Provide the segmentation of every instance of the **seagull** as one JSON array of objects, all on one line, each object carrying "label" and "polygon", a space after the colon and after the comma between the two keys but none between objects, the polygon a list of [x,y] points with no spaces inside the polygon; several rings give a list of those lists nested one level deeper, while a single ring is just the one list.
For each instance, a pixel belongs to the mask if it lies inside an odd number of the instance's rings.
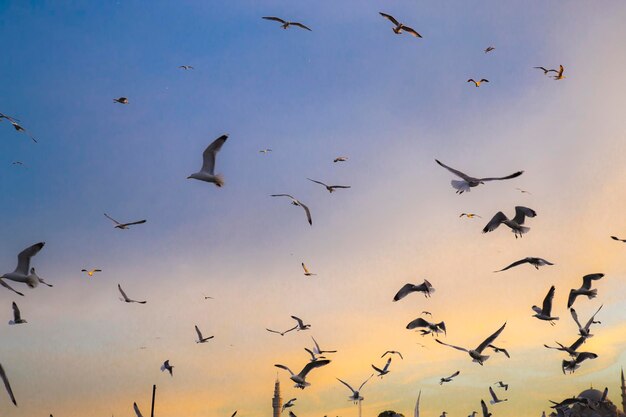
[{"label": "seagull", "polygon": [[583,282],[582,286],[578,289],[571,289],[569,294],[567,307],[571,308],[574,303],[576,299],[579,295],[584,295],[591,299],[597,297],[597,289],[591,289],[592,281],[601,279],[605,275],[602,273],[594,273],[583,276]]},{"label": "seagull", "polygon": [[203,153],[203,163],[199,172],[193,173],[186,179],[195,179],[206,182],[213,183],[218,187],[222,187],[224,183],[223,175],[214,173],[216,157],[221,148],[228,138],[228,134],[224,134],[216,139],[210,144],[207,147]]},{"label": "seagull", "polygon": [[314,343],[313,353],[320,355],[326,353],[335,353],[338,351],[336,350],[324,350],[320,349],[319,345],[313,337],[311,337]]},{"label": "seagull", "polygon": [[309,180],[315,183],[322,185],[331,193],[335,191],[335,189],[344,189],[351,188],[351,186],[335,185],[330,186],[322,182],[307,178]]},{"label": "seagull", "polygon": [[187,65],[184,65],[177,67],[184,70],[188,70],[193,69],[195,68],[192,66]]},{"label": "seagull", "polygon": [[395,354],[398,355],[403,361],[403,356],[400,351],[390,350],[392,351],[387,351],[380,357],[383,358],[388,354],[393,355],[391,354]]},{"label": "seagull", "polygon": [[432,286],[429,281],[425,280],[422,284],[417,285],[409,283],[405,284],[396,294],[393,299],[394,302],[401,300],[409,294],[413,292],[420,292],[424,293],[424,296],[428,298],[436,290]]},{"label": "seagull", "polygon": [[598,312],[602,309],[603,305],[601,305],[598,309],[590,318],[587,322],[583,328],[580,323],[576,311],[572,308],[570,308],[570,312],[574,320],[578,327],[579,331],[579,335],[585,339],[592,337],[594,336],[590,332],[590,328],[592,324],[599,324],[600,322],[594,320]]},{"label": "seagull", "polygon": [[487,181],[501,180],[505,180],[515,178],[523,174],[524,171],[518,171],[510,175],[503,177],[498,177],[476,178],[467,175],[462,172],[450,167],[435,159],[438,164],[463,180],[464,181],[452,180],[451,183],[452,187],[456,189],[456,193],[461,194],[466,191],[469,192],[472,187],[476,187],[481,184]]},{"label": "seagull", "polygon": [[389,357],[383,369],[381,369],[373,365],[374,364],[371,365],[373,369],[378,373],[377,377],[378,376],[382,378],[382,377],[390,372],[389,369],[392,359],[393,358]]},{"label": "seagull", "polygon": [[499,381],[494,384],[495,385],[499,387],[504,388],[505,391],[508,391],[508,384],[503,383],[503,381]]},{"label": "seagull", "polygon": [[13,272],[4,274],[5,275],[0,276],[0,285],[22,296],[23,294],[15,290],[2,280],[7,279],[12,281],[26,283],[29,288],[36,288],[40,282],[42,282],[38,276],[34,273],[34,269],[30,269],[30,259],[34,256],[44,247],[45,242],[39,242],[25,249],[18,254],[18,263],[16,268]]},{"label": "seagull", "polygon": [[195,325],[195,330],[197,334],[198,338],[199,339],[195,342],[198,343],[205,343],[209,340],[215,337],[213,336],[211,336],[204,338],[202,334],[197,325]]},{"label": "seagull", "polygon": [[560,80],[566,78],[563,74],[564,70],[564,69],[563,65],[560,65],[558,71],[554,71],[557,72],[557,75],[552,77],[554,80]]},{"label": "seagull", "polygon": [[273,330],[266,328],[266,330],[273,333],[280,334],[282,336],[286,335],[285,334],[298,328],[298,326],[296,326],[294,327],[289,329],[283,332],[278,331],[274,330]]},{"label": "seagull", "polygon": [[11,325],[27,323],[27,321],[21,318],[21,314],[19,309],[16,303],[14,301],[12,304],[14,318],[7,323]]},{"label": "seagull", "polygon": [[456,371],[456,372],[449,376],[444,378],[440,378],[440,385],[442,385],[447,382],[451,382],[453,378],[459,375],[460,373],[460,371]]},{"label": "seagull", "polygon": [[360,392],[364,385],[372,378],[374,374],[371,374],[359,387],[357,390],[353,389],[349,384],[342,380],[338,378],[336,379],[352,391],[352,395],[349,397],[349,401],[353,401],[355,405],[356,404],[365,399],[360,395]]},{"label": "seagull", "polygon": [[492,46],[490,46],[488,47],[484,50],[484,53],[488,53],[494,50],[496,48]]},{"label": "seagull", "polygon": [[23,162],[19,161],[13,161],[11,165],[15,165],[24,166]]},{"label": "seagull", "polygon": [[318,274],[311,273],[307,268],[303,262],[301,264],[303,268],[305,277],[306,276],[315,276]]},{"label": "seagull", "polygon": [[408,33],[415,37],[419,38],[423,37],[417,32],[413,29],[403,24],[398,22],[394,17],[388,14],[381,12],[379,12],[380,15],[385,18],[392,22],[392,23],[396,26],[392,29],[395,34],[400,34],[404,32]]},{"label": "seagull", "polygon": [[492,388],[493,387],[489,387],[489,391],[492,398],[490,401],[490,404],[493,405],[501,402],[508,401],[508,399],[499,399],[496,394]]},{"label": "seagull", "polygon": [[526,216],[532,218],[536,216],[536,212],[529,208],[521,206],[516,206],[515,209],[516,213],[514,219],[509,219],[500,211],[495,215],[483,229],[482,232],[485,233],[491,232],[498,228],[499,224],[504,224],[509,227],[516,237],[521,237],[531,229],[531,228],[523,226]]},{"label": "seagull", "polygon": [[289,28],[291,26],[296,26],[306,30],[311,31],[311,29],[303,24],[298,22],[289,22],[277,17],[261,17],[266,20],[276,21],[280,23],[282,28],[285,29]]},{"label": "seagull", "polygon": [[615,236],[611,236],[612,239],[618,241],[625,243],[626,243],[626,239],[621,239]]},{"label": "seagull", "polygon": [[558,71],[554,69],[546,69],[545,67],[539,66],[537,67],[533,67],[533,68],[542,70],[544,73],[544,75],[546,75],[550,72],[557,72],[558,74]]},{"label": "seagull", "polygon": [[14,395],[4,369],[2,365],[0,363],[0,377],[3,381],[7,392],[11,400],[16,407],[17,403]]},{"label": "seagull", "polygon": [[598,357],[598,355],[594,353],[590,352],[580,352],[574,359],[569,361],[564,359],[562,362],[562,370],[564,374],[568,371],[570,371],[570,373],[574,373],[576,369],[580,368],[580,364],[584,361],[588,359],[594,359]]},{"label": "seagull", "polygon": [[512,263],[506,267],[500,270],[493,272],[500,272],[505,271],[516,266],[521,265],[525,263],[528,263],[534,266],[538,270],[540,266],[549,265],[554,265],[554,264],[542,258],[532,257],[527,257]]},{"label": "seagull", "polygon": [[533,194],[531,193],[530,192],[517,187],[515,189],[519,191],[523,194],[525,193],[528,194]]},{"label": "seagull", "polygon": [[162,372],[166,370],[170,373],[171,376],[173,376],[173,365],[170,365],[169,360],[166,360],[162,365],[160,369],[161,369]]},{"label": "seagull", "polygon": [[113,227],[121,230],[125,230],[129,229],[129,226],[147,223],[145,219],[143,220],[126,223],[121,223],[109,216],[108,214],[104,213],[104,216],[115,223],[116,225]]},{"label": "seagull", "polygon": [[295,316],[291,316],[291,318],[297,321],[297,327],[296,325],[297,331],[303,330],[307,330],[312,326],[309,324],[304,324],[303,320]]},{"label": "seagull", "polygon": [[467,82],[469,82],[474,83],[475,87],[479,87],[481,83],[487,83],[490,81],[486,79],[482,79],[478,81],[476,81],[473,79],[468,79]]},{"label": "seagull", "polygon": [[259,153],[268,154],[266,153],[272,152],[272,149],[267,148],[265,149],[259,150]]},{"label": "seagull", "polygon": [[[26,134],[30,137],[33,142],[38,143],[38,141],[31,135],[26,131],[26,129],[21,126],[18,122],[13,119],[12,119],[5,117],[3,118],[7,118],[13,127],[16,131],[25,133]],[[0,117],[1,121],[2,117]]]},{"label": "seagull", "polygon": [[136,417],[143,417],[143,416],[138,407],[135,401],[133,404],[133,408],[136,414]]},{"label": "seagull", "polygon": [[481,405],[482,413],[483,417],[491,417],[492,415],[493,414],[489,412],[487,406],[484,401],[484,400],[481,399]]},{"label": "seagull", "polygon": [[284,404],[283,404],[281,412],[285,412],[283,411],[287,408],[293,407],[294,405],[294,401],[298,400],[296,399],[298,398],[292,398]]},{"label": "seagull", "polygon": [[308,352],[311,357],[310,361],[313,362],[317,361],[321,359],[326,359],[326,357],[324,356],[319,356],[311,350],[305,347],[304,350]]},{"label": "seagull", "polygon": [[279,364],[275,364],[274,366],[288,371],[291,375],[290,379],[296,383],[293,387],[303,389],[308,386],[310,386],[310,383],[306,382],[306,377],[309,372],[313,369],[324,366],[330,363],[331,361],[327,359],[324,360],[319,360],[314,362],[310,362],[306,364],[299,374],[294,374],[287,366]]},{"label": "seagull", "polygon": [[436,342],[449,347],[462,351],[467,352],[474,362],[479,363],[482,367],[483,363],[490,357],[487,355],[482,355],[482,351],[491,344],[495,341],[495,339],[499,336],[506,326],[506,321],[496,332],[491,335],[480,344],[476,349],[470,350],[452,345],[442,342],[438,339],[436,339]]},{"label": "seagull", "polygon": [[114,102],[121,104],[128,104],[129,102],[128,98],[124,97],[121,97],[113,99]]},{"label": "seagull", "polygon": [[502,353],[508,358],[510,358],[510,355],[506,349],[497,347],[495,345],[491,344],[487,346],[495,351],[495,353]]},{"label": "seagull", "polygon": [[346,162],[348,159],[348,157],[339,156],[341,157],[336,157],[333,161],[334,163],[341,162]]},{"label": "seagull", "polygon": [[123,298],[120,298],[120,300],[125,302],[128,303],[133,303],[146,304],[146,301],[139,301],[128,298],[124,291],[122,289],[120,284],[118,284],[118,289],[121,294]]},{"label": "seagull", "polygon": [[410,330],[417,328],[426,328],[426,330],[420,330],[422,335],[430,334],[434,336],[440,333],[446,334],[446,329],[445,324],[443,321],[439,323],[432,323],[420,317],[414,320],[407,324],[406,328]]},{"label": "seagull", "polygon": [[586,337],[581,336],[571,345],[569,347],[565,346],[558,342],[554,342],[560,347],[552,347],[545,344],[543,346],[549,349],[553,349],[566,352],[567,353],[572,357],[576,357],[578,353],[577,351],[580,346],[585,342],[586,338]]},{"label": "seagull", "polygon": [[464,216],[471,219],[471,218],[478,217],[476,218],[481,218],[483,217],[479,215],[474,213],[461,213],[459,217],[463,217]]},{"label": "seagull", "polygon": [[309,224],[312,225],[312,220],[310,211],[308,207],[292,196],[288,194],[274,194],[270,196],[273,197],[287,197],[291,199],[292,203],[291,204],[295,206],[299,206],[303,208],[306,214],[307,219]]},{"label": "seagull", "polygon": [[81,272],[86,272],[89,277],[91,277],[97,272],[102,272],[102,270],[100,269],[93,269],[89,270],[85,269],[82,269]]},{"label": "seagull", "polygon": [[554,321],[559,319],[559,317],[553,317],[551,314],[552,306],[552,302],[554,297],[555,289],[554,284],[549,290],[547,294],[544,299],[542,309],[535,305],[532,306],[532,310],[537,314],[532,315],[540,320],[548,321],[553,327],[555,325]]}]

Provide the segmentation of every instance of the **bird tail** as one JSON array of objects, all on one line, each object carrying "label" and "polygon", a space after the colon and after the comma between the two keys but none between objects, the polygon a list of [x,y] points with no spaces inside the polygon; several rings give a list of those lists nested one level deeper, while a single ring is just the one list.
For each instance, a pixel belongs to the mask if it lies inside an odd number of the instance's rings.
[{"label": "bird tail", "polygon": [[519,226],[519,228],[515,230],[514,228],[513,231],[513,232],[519,234],[526,234],[530,229],[529,227],[521,226]]},{"label": "bird tail", "polygon": [[597,289],[592,289],[588,295],[587,294],[588,299],[591,299],[596,297],[597,295]]},{"label": "bird tail", "polygon": [[37,276],[33,276],[32,274],[28,276],[26,280],[26,283],[29,288],[36,288],[39,284],[39,280]]},{"label": "bird tail", "polygon": [[215,177],[215,184],[217,187],[221,187],[225,184],[223,175],[219,174],[218,173]]},{"label": "bird tail", "polygon": [[468,192],[470,191],[470,187],[468,183],[466,181],[452,180],[451,183],[452,187],[456,189],[459,194],[467,191]]}]

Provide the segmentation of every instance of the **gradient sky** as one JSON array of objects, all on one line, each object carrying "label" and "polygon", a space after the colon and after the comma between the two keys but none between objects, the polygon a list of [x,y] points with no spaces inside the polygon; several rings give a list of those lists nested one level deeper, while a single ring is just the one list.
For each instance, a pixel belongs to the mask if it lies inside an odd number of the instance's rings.
[{"label": "gradient sky", "polygon": [[[25,298],[0,290],[0,318],[11,319],[11,301],[18,301],[28,325],[0,327],[0,360],[9,376],[20,407],[15,408],[1,391],[0,409],[5,417],[132,415],[133,400],[148,414],[151,386],[156,383],[158,417],[228,416],[236,409],[242,417],[269,416],[277,362],[297,369],[306,363],[311,334],[325,347],[339,349],[330,365],[311,373],[312,386],[300,393],[280,370],[284,398],[298,397],[297,416],[357,416],[336,376],[359,385],[388,348],[403,351],[404,361],[394,360],[388,377],[370,382],[364,390],[363,414],[368,417],[390,408],[408,415],[421,388],[423,416],[466,416],[488,397],[487,386],[500,379],[510,383],[509,402],[493,407],[493,416],[538,416],[555,400],[573,395],[593,384],[619,403],[619,368],[626,363],[626,247],[608,238],[613,234],[626,238],[626,159],[625,2],[621,1],[374,1],[119,1],[1,1],[0,112],[14,116],[40,141],[36,145],[5,122],[0,123],[0,271],[13,271],[17,252],[38,241],[47,242],[33,264],[55,288],[24,289]],[[596,300],[577,300],[577,313],[585,319],[604,303],[594,335],[585,348],[601,355],[570,376],[560,373],[561,354],[541,347],[545,343],[573,343],[577,330],[565,307],[568,289],[580,286],[582,274],[604,272]],[[511,350],[511,360],[495,355],[481,368],[465,355],[404,329],[424,309],[447,323],[449,343],[473,347],[507,320],[509,324],[497,342]],[[500,210],[510,214],[518,203],[537,210],[530,233],[517,241],[507,229],[481,235],[486,219],[458,219],[460,212],[476,212],[487,218]],[[185,178],[200,167],[203,148],[221,133],[231,134],[216,162],[227,183],[222,189]],[[526,172],[515,180],[481,186],[459,197],[449,185],[452,175],[435,164],[434,158],[476,176],[503,175],[522,169]],[[556,285],[555,312],[562,318],[555,327],[532,318],[531,305],[540,303],[551,285]],[[406,282],[420,283],[426,277],[437,290],[430,300],[416,294],[392,304],[393,295]],[[498,275],[491,272],[525,256],[543,256],[557,265],[536,271],[528,265]],[[391,13],[424,35],[423,39],[395,35],[378,11]],[[288,328],[294,313],[313,325],[312,330],[278,337],[264,328]],[[309,228],[301,210],[268,194],[291,193],[310,206],[315,224]],[[314,31],[286,30],[259,18],[269,14],[303,22]],[[147,224],[126,231],[114,230],[103,211],[121,220],[148,219]],[[532,66],[556,67],[563,63],[567,79],[554,82]],[[353,186],[331,195],[305,178]],[[148,299],[146,306],[119,302],[117,283],[132,297]],[[216,338],[206,345],[194,344],[194,323]],[[174,379],[158,370],[165,358],[175,364]],[[437,378],[461,371],[455,382],[439,387]],[[469,78],[488,78],[491,82],[477,89],[465,82]],[[100,267],[104,273],[88,279],[80,269]],[[302,260],[319,276],[302,277]],[[111,102],[119,96],[130,97],[127,107]],[[340,154],[351,158],[344,164],[331,163]],[[178,65],[194,65],[195,71],[181,71]],[[274,150],[269,156],[257,153],[266,146]]]}]

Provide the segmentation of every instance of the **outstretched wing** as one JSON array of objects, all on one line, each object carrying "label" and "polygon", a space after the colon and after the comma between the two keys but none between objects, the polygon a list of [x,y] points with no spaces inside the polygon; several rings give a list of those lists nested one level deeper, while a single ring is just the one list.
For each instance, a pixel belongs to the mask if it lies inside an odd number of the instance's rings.
[{"label": "outstretched wing", "polygon": [[361,390],[366,383],[375,375],[373,374],[371,374],[359,387],[359,391],[361,391]]},{"label": "outstretched wing", "polygon": [[5,280],[0,279],[0,285],[12,291],[21,296],[24,296],[24,294],[14,289],[8,284],[4,281]]},{"label": "outstretched wing", "polygon": [[379,12],[380,15],[389,20],[395,25],[399,25],[399,22],[392,16],[388,14],[381,12]]},{"label": "outstretched wing", "polygon": [[448,378],[450,379],[455,377],[459,375],[460,373],[460,371],[456,371],[456,372],[449,376]]},{"label": "outstretched wing", "polygon": [[228,138],[227,133],[214,140],[211,144],[210,143],[203,153],[203,163],[201,171],[206,172],[212,175],[214,174],[215,162],[216,156],[219,151],[225,142]]},{"label": "outstretched wing", "polygon": [[481,406],[483,417],[490,417],[491,415],[491,413],[489,413],[487,406],[484,401],[484,400],[481,399]]},{"label": "outstretched wing", "polygon": [[407,283],[400,289],[394,297],[393,300],[394,302],[398,301],[402,299],[412,292],[416,291],[415,289],[415,285],[410,283]]},{"label": "outstretched wing", "polygon": [[274,197],[278,197],[283,196],[291,198],[293,200],[297,200],[294,197],[288,194],[274,194],[269,196]]},{"label": "outstretched wing", "polygon": [[104,216],[108,218],[109,220],[113,221],[116,225],[120,225],[122,223],[120,223],[116,220],[109,216],[108,214],[104,213]]},{"label": "outstretched wing", "polygon": [[[523,174],[524,171],[518,171],[514,173],[507,176],[501,177],[494,177],[480,178],[479,180],[484,182],[485,181],[501,180],[505,180],[515,178]],[[482,78],[481,82],[488,82],[488,80]]]},{"label": "outstretched wing", "polygon": [[288,371],[292,376],[294,375],[292,371],[286,366],[279,364],[275,364],[274,366]]},{"label": "outstretched wing", "polygon": [[17,403],[11,387],[9,381],[1,364],[0,365],[0,378],[2,379],[5,386],[7,392],[11,400],[16,407]]},{"label": "outstretched wing", "polygon": [[570,312],[572,317],[580,330],[582,330],[582,327],[578,319],[578,317],[576,311],[572,308],[570,308]]},{"label": "outstretched wing", "polygon": [[421,327],[427,327],[431,324],[430,323],[421,317],[414,320],[407,324],[406,328],[409,329],[413,329]]},{"label": "outstretched wing", "polygon": [[14,320],[16,323],[20,321],[21,319],[21,314],[19,309],[16,303],[14,302],[13,301],[12,305]]},{"label": "outstretched wing", "polygon": [[297,321],[298,325],[298,327],[302,327],[304,326],[304,322],[299,318],[296,316],[291,316],[291,318]]},{"label": "outstretched wing", "polygon": [[39,242],[25,249],[18,254],[18,264],[14,272],[18,272],[24,275],[28,275],[30,268],[30,259],[34,256],[42,249],[45,244],[44,242]]},{"label": "outstretched wing", "polygon": [[592,315],[588,321],[585,326],[585,330],[589,331],[590,325],[594,323],[595,317],[600,310],[602,309],[603,305],[601,305],[596,312]]},{"label": "outstretched wing", "polygon": [[309,271],[303,262],[301,264],[305,273],[309,273]]},{"label": "outstretched wing", "polygon": [[412,35],[413,36],[418,38],[422,38],[422,37],[418,32],[411,28],[404,25],[401,25],[401,30]]},{"label": "outstretched wing", "polygon": [[344,381],[338,378],[336,378],[336,379],[350,389],[353,393],[354,394],[356,395],[357,392],[347,383]]},{"label": "outstretched wing", "polygon": [[506,267],[500,270],[493,272],[500,272],[505,271],[516,266],[523,264],[528,262],[528,259],[526,257],[525,259],[519,260],[515,262],[512,263]]},{"label": "outstretched wing", "polygon": [[262,19],[268,20],[275,21],[279,22],[283,24],[288,23],[285,20],[281,19],[282,18],[267,16],[269,17],[262,17]]},{"label": "outstretched wing", "polygon": [[438,164],[454,174],[468,182],[476,180],[475,179],[475,178],[469,176],[463,173],[462,172],[448,166],[439,161],[440,160],[435,159],[435,160]]},{"label": "outstretched wing", "polygon": [[590,274],[583,276],[583,283],[582,288],[587,289],[587,290],[591,289],[592,283],[592,281],[601,279],[604,275],[603,273],[593,273],[595,274]]},{"label": "outstretched wing", "polygon": [[449,344],[446,343],[439,340],[440,339],[435,339],[436,342],[443,345],[453,348],[457,350],[463,351],[465,352],[469,352],[467,349]]},{"label": "outstretched wing", "polygon": [[128,301],[129,299],[125,293],[122,289],[120,284],[118,284],[118,289],[122,296],[125,301]]},{"label": "outstretched wing", "polygon": [[310,31],[312,31],[309,27],[305,26],[305,25],[298,22],[292,22],[291,24],[292,26],[296,26],[307,30]]},{"label": "outstretched wing", "polygon": [[542,311],[544,314],[549,316],[551,314],[552,304],[555,292],[555,286],[553,285],[548,292],[545,298],[544,299],[542,307]]},{"label": "outstretched wing", "polygon": [[536,212],[533,210],[529,208],[521,206],[516,206],[515,208],[515,212],[516,212],[515,216],[512,220],[519,225],[523,225],[525,220],[525,217],[531,217],[531,218],[536,216]]},{"label": "outstretched wing", "polygon": [[298,375],[300,378],[305,379],[306,375],[313,369],[324,366],[330,363],[332,361],[328,360],[318,360],[320,361],[310,362],[305,365],[305,366]]},{"label": "outstretched wing", "polygon": [[195,330],[197,334],[200,341],[204,339],[203,338],[202,334],[197,325],[195,325]]},{"label": "outstretched wing", "polygon": [[481,343],[476,349],[477,352],[480,353],[490,344],[492,344],[495,340],[501,333],[504,329],[507,323],[505,322],[499,329]]},{"label": "outstretched wing", "polygon": [[133,408],[135,412],[137,417],[143,417],[143,416],[140,411],[135,401],[133,404]]},{"label": "outstretched wing", "polygon": [[141,220],[139,221],[132,222],[128,223],[125,223],[124,226],[128,226],[142,224],[146,223],[146,220]]},{"label": "outstretched wing", "polygon": [[493,216],[493,217],[483,229],[482,232],[484,233],[491,232],[497,228],[504,221],[509,220],[503,212],[500,211]]},{"label": "outstretched wing", "polygon": [[307,220],[310,225],[312,225],[312,219],[311,214],[309,208],[305,205],[303,203],[299,202],[299,204],[304,210],[306,214]]}]

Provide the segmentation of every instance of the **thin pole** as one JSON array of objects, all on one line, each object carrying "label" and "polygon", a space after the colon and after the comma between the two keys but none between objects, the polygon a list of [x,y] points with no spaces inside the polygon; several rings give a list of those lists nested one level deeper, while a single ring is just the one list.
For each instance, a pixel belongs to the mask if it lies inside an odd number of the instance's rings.
[{"label": "thin pole", "polygon": [[156,385],[153,385],[152,396],[151,413],[151,417],[154,417],[154,409],[155,401]]},{"label": "thin pole", "polygon": [[362,409],[362,402],[360,399],[358,402],[358,416],[361,417]]}]

